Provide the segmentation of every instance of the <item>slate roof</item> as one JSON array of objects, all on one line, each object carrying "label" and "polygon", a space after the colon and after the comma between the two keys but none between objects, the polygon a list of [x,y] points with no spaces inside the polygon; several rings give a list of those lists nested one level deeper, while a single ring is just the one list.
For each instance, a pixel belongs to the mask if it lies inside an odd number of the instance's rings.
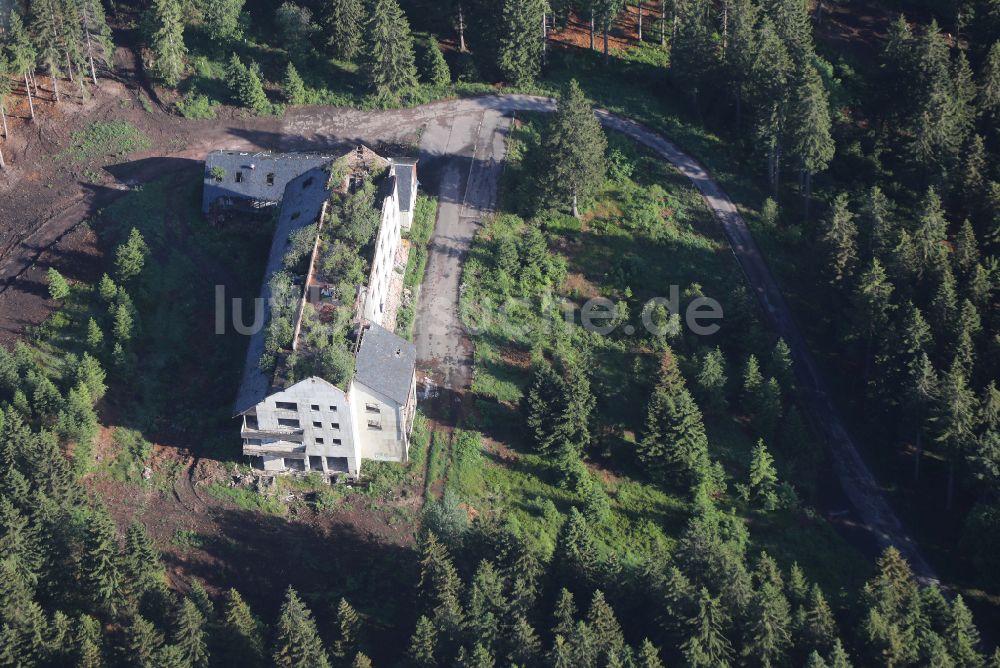
[{"label": "slate roof", "polygon": [[409,397],[416,360],[416,348],[414,344],[396,335],[383,327],[373,324],[364,332],[356,360],[355,380],[376,391],[391,398],[399,404],[405,404]]},{"label": "slate roof", "polygon": [[[284,256],[288,249],[290,236],[296,231],[317,221],[324,202],[332,195],[326,187],[328,177],[324,164],[307,169],[288,182],[283,191],[277,225],[273,238],[260,295],[269,316],[271,295],[269,283],[273,275],[282,269]],[[245,412],[266,398],[271,391],[272,374],[261,369],[259,363],[263,353],[267,322],[269,317],[265,317],[264,326],[253,334],[250,340],[241,383],[233,409],[235,415]]]}]

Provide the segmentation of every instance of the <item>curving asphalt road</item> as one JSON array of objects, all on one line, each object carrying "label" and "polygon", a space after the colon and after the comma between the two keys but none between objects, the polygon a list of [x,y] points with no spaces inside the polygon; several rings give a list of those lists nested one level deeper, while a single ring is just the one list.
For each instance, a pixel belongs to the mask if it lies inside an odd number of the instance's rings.
[{"label": "curving asphalt road", "polygon": [[[297,150],[320,149],[349,142],[393,142],[419,146],[422,187],[439,195],[439,210],[415,327],[415,342],[427,385],[463,391],[471,380],[471,347],[457,317],[462,265],[483,215],[495,207],[497,179],[503,166],[506,133],[513,113],[527,111],[547,112],[555,109],[552,99],[520,95],[498,95],[439,102],[409,109],[373,113],[329,108],[308,108],[292,111],[283,120],[252,120],[237,128],[227,128],[218,122],[188,124],[183,157],[200,158],[211,148]],[[749,284],[774,329],[789,344],[807,417],[829,444],[836,475],[859,520],[880,546],[896,546],[923,580],[936,580],[935,574],[883,496],[830,398],[829,392],[777,284],[737,208],[703,166],[660,135],[638,123],[603,110],[595,110],[602,125],[625,134],[659,154],[693,183],[719,222]],[[38,225],[30,238],[2,260],[0,279],[5,287],[31,265],[45,241],[57,239],[80,218],[61,216]]]}]

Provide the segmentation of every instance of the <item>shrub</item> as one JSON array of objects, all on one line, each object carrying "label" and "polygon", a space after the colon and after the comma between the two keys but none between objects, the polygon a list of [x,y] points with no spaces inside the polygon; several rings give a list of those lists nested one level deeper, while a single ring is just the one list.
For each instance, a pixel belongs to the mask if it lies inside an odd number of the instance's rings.
[{"label": "shrub", "polygon": [[176,103],[177,110],[183,117],[191,119],[212,119],[216,118],[216,108],[218,104],[205,95],[192,90],[187,93],[183,98]]}]

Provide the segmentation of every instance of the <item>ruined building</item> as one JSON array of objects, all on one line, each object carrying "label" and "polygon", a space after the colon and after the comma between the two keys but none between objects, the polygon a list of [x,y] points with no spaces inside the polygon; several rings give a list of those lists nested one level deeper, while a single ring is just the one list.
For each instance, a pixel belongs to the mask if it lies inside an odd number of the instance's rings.
[{"label": "ruined building", "polygon": [[[410,227],[417,198],[416,164],[412,161],[387,160],[362,145],[343,155],[245,153],[225,151],[211,152],[205,163],[203,212],[238,217],[241,210],[275,207],[276,224],[261,293],[263,304],[272,304],[272,279],[283,270],[293,234],[316,223],[315,240],[304,271],[291,282],[299,302],[288,310],[294,314],[290,345],[274,354],[266,349],[267,321],[252,334],[233,414],[240,419],[243,450],[255,467],[269,472],[308,471],[359,473],[362,460],[406,461],[416,402],[415,369],[416,350],[413,344],[393,333],[395,313],[386,309],[393,283],[403,279],[395,264],[402,231]],[[367,178],[378,182],[375,199],[380,221],[369,242],[356,249],[368,262],[367,281],[352,296],[338,293],[344,289],[324,274],[323,235],[331,202],[354,191]],[[323,354],[309,348],[328,345],[319,324],[349,322],[344,345],[353,357],[353,374],[338,385],[317,373],[297,374],[302,359]]]}]

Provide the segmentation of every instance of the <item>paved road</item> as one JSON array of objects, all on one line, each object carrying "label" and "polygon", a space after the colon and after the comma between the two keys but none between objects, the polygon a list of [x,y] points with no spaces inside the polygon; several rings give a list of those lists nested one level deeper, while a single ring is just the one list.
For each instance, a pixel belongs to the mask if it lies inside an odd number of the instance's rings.
[{"label": "paved road", "polygon": [[[479,225],[483,213],[493,208],[506,131],[512,112],[553,110],[550,99],[519,95],[505,95],[439,102],[412,109],[371,113],[324,108],[294,110],[282,121],[255,120],[259,127],[227,128],[220,123],[191,124],[185,157],[195,157],[211,148],[325,149],[337,144],[360,141],[395,141],[404,144],[419,136],[422,176],[430,190],[440,193],[439,213],[415,328],[418,357],[435,382],[457,391],[467,388],[471,375],[471,349],[460,327],[457,313],[462,260]],[[693,182],[720,223],[749,284],[775,330],[790,346],[808,417],[830,445],[835,472],[860,521],[880,545],[896,545],[923,579],[935,579],[934,573],[886,501],[878,485],[858,451],[831,400],[825,384],[777,284],[735,205],[698,162],[656,133],[632,121],[598,109],[597,115],[604,126],[623,132],[658,153]],[[5,285],[31,263],[39,247],[30,243],[24,252],[10,252],[0,270],[0,279]],[[56,224],[40,224],[35,238],[59,238],[68,222],[61,216]]]}]

